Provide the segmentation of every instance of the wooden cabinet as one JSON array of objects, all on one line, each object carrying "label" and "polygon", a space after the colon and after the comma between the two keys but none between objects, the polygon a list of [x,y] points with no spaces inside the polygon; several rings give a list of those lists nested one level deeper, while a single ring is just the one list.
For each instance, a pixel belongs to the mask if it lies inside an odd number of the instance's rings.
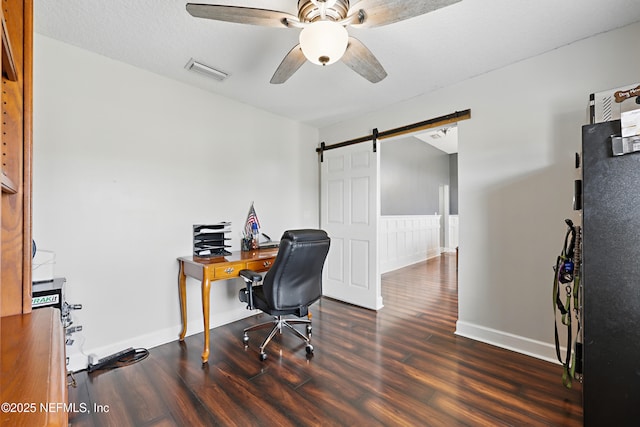
[{"label": "wooden cabinet", "polygon": [[1,0],[1,24],[2,76],[0,112],[1,147],[0,178],[1,184],[0,221],[0,318],[1,332],[0,359],[1,363],[0,390],[1,400],[9,405],[0,414],[0,425],[67,425],[67,393],[64,332],[61,323],[59,309],[46,308],[31,311],[31,273],[32,247],[31,226],[32,84],[33,0]]},{"label": "wooden cabinet", "polygon": [[2,332],[0,341],[2,350],[0,385],[0,399],[4,405],[0,415],[0,426],[67,426],[68,412],[74,409],[67,405],[67,391],[64,348],[64,334],[58,309],[49,307],[35,310],[31,313],[2,317],[0,321]]},{"label": "wooden cabinet", "polygon": [[2,0],[2,48],[1,135],[1,174],[2,194],[0,214],[0,316],[6,316],[31,312],[31,215],[32,91],[32,54],[33,32],[32,21],[33,9],[32,0]]}]

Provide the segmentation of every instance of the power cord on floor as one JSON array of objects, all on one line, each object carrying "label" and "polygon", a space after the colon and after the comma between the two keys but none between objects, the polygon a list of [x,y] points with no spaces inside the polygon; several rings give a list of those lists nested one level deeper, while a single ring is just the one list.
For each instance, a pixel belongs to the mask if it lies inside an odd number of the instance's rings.
[{"label": "power cord on floor", "polygon": [[105,371],[130,365],[146,359],[149,355],[149,351],[144,348],[132,349],[134,348],[128,348],[128,349],[112,354],[94,362],[90,359],[95,355],[90,355],[88,367],[85,369],[74,371],[76,373],[86,370],[90,373],[97,371]]},{"label": "power cord on floor", "polygon": [[149,351],[143,348],[135,349],[130,348],[121,352],[104,358],[94,365],[89,365],[88,371],[91,372],[98,370],[109,370],[126,366],[136,363],[148,357]]},{"label": "power cord on floor", "polygon": [[135,349],[134,354],[126,355],[100,369],[108,370],[122,367],[131,365],[145,359],[149,356],[149,350],[142,348],[138,348],[140,349]]}]

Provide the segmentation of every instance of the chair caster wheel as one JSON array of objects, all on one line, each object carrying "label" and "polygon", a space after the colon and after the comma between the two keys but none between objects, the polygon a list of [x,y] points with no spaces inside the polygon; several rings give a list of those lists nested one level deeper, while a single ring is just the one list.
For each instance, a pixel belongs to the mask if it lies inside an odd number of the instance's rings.
[{"label": "chair caster wheel", "polygon": [[249,339],[249,336],[245,334],[243,337],[243,343],[246,343],[244,344],[248,343]]},{"label": "chair caster wheel", "polygon": [[262,361],[266,360],[267,356],[267,354],[265,353],[260,353],[259,357],[260,361]]},{"label": "chair caster wheel", "polygon": [[312,354],[314,350],[313,346],[310,344],[308,345],[307,345],[305,349],[307,354]]}]

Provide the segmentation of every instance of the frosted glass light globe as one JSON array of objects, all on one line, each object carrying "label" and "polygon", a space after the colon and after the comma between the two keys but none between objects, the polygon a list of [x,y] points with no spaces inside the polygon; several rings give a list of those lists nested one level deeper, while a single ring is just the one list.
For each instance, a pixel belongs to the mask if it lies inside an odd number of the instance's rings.
[{"label": "frosted glass light globe", "polygon": [[306,58],[311,62],[318,65],[327,65],[332,64],[339,60],[344,54],[346,50],[348,42],[348,32],[343,26],[332,21],[323,20],[314,22],[304,28],[301,32],[299,38],[301,48]]}]

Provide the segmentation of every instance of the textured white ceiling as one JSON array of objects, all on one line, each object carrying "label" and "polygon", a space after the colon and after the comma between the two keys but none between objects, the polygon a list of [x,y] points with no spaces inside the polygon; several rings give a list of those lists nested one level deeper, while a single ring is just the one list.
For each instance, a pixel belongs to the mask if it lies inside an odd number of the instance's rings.
[{"label": "textured white ceiling", "polygon": [[[341,62],[323,68],[307,63],[283,85],[270,85],[269,80],[285,55],[297,42],[299,29],[267,28],[194,18],[185,11],[186,0],[34,0],[34,27],[38,33],[171,78],[319,127],[330,125],[458,82],[606,31],[640,21],[640,0],[467,0],[419,17],[382,27],[366,29],[349,28],[350,34],[360,39],[376,56],[388,72],[389,77],[377,84],[369,83]],[[194,2],[237,5],[287,11],[295,15],[297,0],[198,0]],[[192,58],[230,74],[226,81],[218,82],[186,70],[184,66]]]}]

